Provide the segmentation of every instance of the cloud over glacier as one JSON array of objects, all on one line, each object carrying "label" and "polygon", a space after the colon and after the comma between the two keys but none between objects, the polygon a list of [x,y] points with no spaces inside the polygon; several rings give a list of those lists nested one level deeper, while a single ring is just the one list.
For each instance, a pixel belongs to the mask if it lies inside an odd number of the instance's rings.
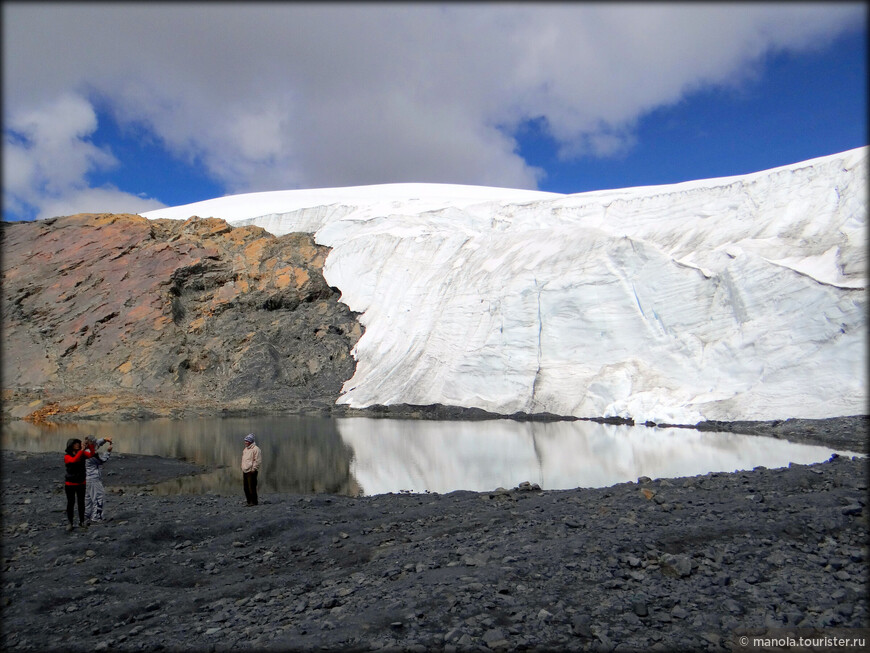
[{"label": "cloud over glacier", "polygon": [[318,242],[332,248],[323,271],[328,282],[342,291],[342,300],[360,314],[366,331],[355,347],[356,373],[344,386],[339,402],[358,407],[407,403],[476,407],[502,414],[543,412],[576,417],[624,417],[660,423],[692,424],[704,420],[757,420],[861,414],[866,408],[866,285],[867,147],[751,175],[572,195],[492,188],[430,184],[404,184],[240,195],[146,213],[149,218],[221,217],[237,224],[257,224],[278,235],[294,231],[314,232]]},{"label": "cloud over glacier", "polygon": [[[5,124],[15,126],[42,112],[57,111],[68,98],[100,109],[123,128],[140,128],[179,160],[192,161],[230,193],[275,189],[423,181],[536,189],[544,172],[522,156],[517,131],[532,120],[541,125],[565,158],[623,153],[632,145],[638,120],[656,108],[672,105],[699,88],[737,85],[756,74],[768,54],[804,52],[820,47],[867,19],[861,4],[710,5],[664,4],[526,4],[210,3],[109,4],[5,3],[3,11],[3,95]],[[101,160],[81,157],[94,131],[69,129],[56,133],[55,150],[64,156],[44,158],[40,147],[4,147],[4,203],[11,209],[26,203],[39,215],[106,209],[88,197],[89,176]],[[155,189],[124,188],[114,194],[134,210],[146,210],[138,193]],[[48,193],[39,181],[74,173],[67,186]],[[27,175],[34,165],[43,166],[43,177]],[[75,154],[76,166],[64,165]]]}]

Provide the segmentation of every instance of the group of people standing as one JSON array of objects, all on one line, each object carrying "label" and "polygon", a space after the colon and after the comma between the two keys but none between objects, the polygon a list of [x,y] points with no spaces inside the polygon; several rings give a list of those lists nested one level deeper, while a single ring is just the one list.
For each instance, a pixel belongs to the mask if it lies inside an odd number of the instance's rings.
[{"label": "group of people standing", "polygon": [[[87,436],[83,444],[79,438],[70,438],[67,443],[64,459],[66,469],[65,480],[65,487],[67,502],[66,513],[68,522],[67,531],[74,531],[74,510],[77,504],[80,528],[87,529],[90,524],[102,522],[105,491],[102,479],[102,466],[109,460],[113,447],[112,438],[103,438],[97,439],[93,436]],[[253,433],[245,435],[241,463],[243,479],[243,487],[248,507],[258,505],[258,474],[261,464],[261,452],[255,441],[255,437]],[[97,450],[107,442],[109,446],[104,453]]]},{"label": "group of people standing", "polygon": [[[65,480],[65,488],[67,500],[66,512],[68,521],[67,531],[72,531],[74,527],[74,509],[76,502],[78,507],[79,527],[87,529],[90,523],[103,521],[104,486],[102,480],[102,465],[108,461],[113,445],[111,438],[96,439],[92,436],[86,436],[84,446],[79,438],[68,439],[64,460],[66,469]],[[105,452],[100,453],[96,450],[108,441],[109,446]]]}]

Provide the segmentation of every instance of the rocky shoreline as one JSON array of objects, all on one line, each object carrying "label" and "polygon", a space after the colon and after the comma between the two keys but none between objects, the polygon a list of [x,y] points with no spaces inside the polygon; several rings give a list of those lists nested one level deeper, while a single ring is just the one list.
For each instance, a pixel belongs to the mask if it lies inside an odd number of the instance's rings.
[{"label": "rocky shoreline", "polygon": [[[171,477],[203,471],[188,462],[144,456],[119,455],[107,491],[107,523],[65,533],[64,500],[56,455],[3,451],[2,484],[3,541],[2,650],[114,651],[311,650],[481,651],[596,650],[742,650],[738,634],[791,628],[803,633],[868,633],[868,557],[867,459],[838,457],[821,464],[674,479],[644,479],[607,488],[542,491],[532,485],[484,493],[394,494],[366,497],[266,494],[258,507],[246,508],[241,496],[153,496],[149,485]],[[863,434],[866,452],[866,418],[846,418],[825,425],[782,422],[765,428],[837,448]]]}]

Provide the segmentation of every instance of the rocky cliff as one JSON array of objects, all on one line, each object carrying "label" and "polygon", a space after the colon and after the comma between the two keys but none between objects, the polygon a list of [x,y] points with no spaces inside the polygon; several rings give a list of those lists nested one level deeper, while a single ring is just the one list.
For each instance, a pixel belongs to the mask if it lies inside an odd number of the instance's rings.
[{"label": "rocky cliff", "polygon": [[2,224],[2,316],[3,324],[2,377],[4,417],[38,419],[169,416],[267,410],[331,410],[343,382],[353,375],[355,363],[349,352],[362,334],[357,318],[339,299],[339,292],[326,284],[321,272],[328,251],[306,234],[272,235],[257,226],[233,228],[220,219],[149,220],[136,215],[83,214],[35,222]]}]

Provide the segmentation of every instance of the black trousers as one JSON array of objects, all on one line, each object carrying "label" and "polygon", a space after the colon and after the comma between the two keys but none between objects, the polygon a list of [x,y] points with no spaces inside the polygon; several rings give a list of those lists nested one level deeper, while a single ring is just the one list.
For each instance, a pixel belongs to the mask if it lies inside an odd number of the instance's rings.
[{"label": "black trousers", "polygon": [[65,485],[67,501],[67,517],[70,524],[73,524],[74,508],[74,504],[77,503],[80,523],[84,523],[85,513],[85,500],[86,486],[83,484],[79,485]]},{"label": "black trousers", "polygon": [[258,471],[253,471],[251,472],[243,472],[243,485],[246,498],[248,505],[258,505],[257,486],[257,481]]}]

